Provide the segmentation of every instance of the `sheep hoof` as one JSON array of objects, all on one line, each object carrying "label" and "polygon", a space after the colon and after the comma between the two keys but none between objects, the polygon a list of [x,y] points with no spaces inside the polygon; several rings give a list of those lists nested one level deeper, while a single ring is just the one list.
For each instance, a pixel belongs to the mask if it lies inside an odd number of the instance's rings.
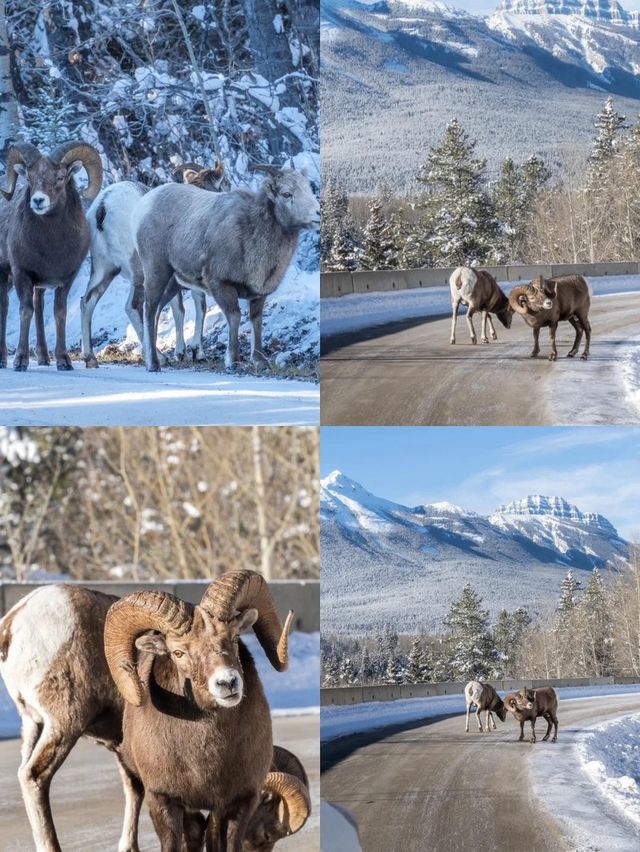
[{"label": "sheep hoof", "polygon": [[534,351],[533,351],[530,356],[530,358],[537,358],[539,353],[540,352]]},{"label": "sheep hoof", "polygon": [[580,361],[581,360],[585,361],[588,360],[588,353],[584,352],[580,357]]},{"label": "sheep hoof", "polygon": [[556,736],[554,736],[551,740],[552,743],[555,743],[557,740]]},{"label": "sheep hoof", "polygon": [[492,333],[492,335],[491,336],[494,341],[497,341],[498,338],[496,333]]},{"label": "sheep hoof", "polygon": [[157,373],[161,372],[161,368],[159,364],[154,364],[147,366],[147,371],[153,373]]},{"label": "sheep hoof", "polygon": [[557,353],[551,353],[549,356],[548,360],[551,361],[556,361],[557,359]]},{"label": "sheep hoof", "polygon": [[69,371],[73,370],[73,367],[69,359],[57,362],[56,366],[58,371]]},{"label": "sheep hoof", "polygon": [[520,742],[524,741],[524,736],[520,736],[518,739],[518,742]]},{"label": "sheep hoof", "polygon": [[175,354],[176,361],[179,363],[183,363],[185,356],[185,352],[183,351],[180,352],[176,351]]},{"label": "sheep hoof", "polygon": [[38,356],[37,361],[38,365],[41,366],[49,366],[50,364],[50,360],[48,357],[44,356]]},{"label": "sheep hoof", "polygon": [[28,363],[20,361],[15,361],[13,367],[14,371],[20,372],[24,372],[27,371],[28,365]]},{"label": "sheep hoof", "polygon": [[98,368],[99,364],[94,354],[89,356],[85,356],[84,361],[85,359],[85,364],[86,368]]},{"label": "sheep hoof", "polygon": [[204,352],[201,347],[194,347],[196,348],[191,348],[192,358],[195,361],[201,362],[206,360],[206,356]]},{"label": "sheep hoof", "polygon": [[488,344],[489,342],[488,338],[484,337],[480,339],[483,344]]},{"label": "sheep hoof", "polygon": [[455,345],[456,342],[455,339],[451,339],[450,342],[451,345]]},{"label": "sheep hoof", "polygon": [[570,352],[566,354],[568,355],[565,357],[569,358],[573,358],[575,356],[576,352],[574,351],[570,351]]}]

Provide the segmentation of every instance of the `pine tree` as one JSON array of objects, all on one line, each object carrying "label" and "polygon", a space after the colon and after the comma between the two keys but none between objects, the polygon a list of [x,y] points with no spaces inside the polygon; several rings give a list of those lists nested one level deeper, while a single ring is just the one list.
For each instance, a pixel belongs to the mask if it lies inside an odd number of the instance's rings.
[{"label": "pine tree", "polygon": [[360,268],[367,270],[389,269],[393,264],[395,251],[390,224],[385,218],[382,209],[382,199],[375,197],[369,201],[369,217],[365,228],[362,249],[359,259]]},{"label": "pine tree", "polygon": [[523,607],[510,614],[504,608],[499,611],[498,619],[493,631],[493,643],[496,653],[496,661],[492,676],[499,678],[515,676],[515,664],[524,633],[531,625],[531,618]]},{"label": "pine tree", "polygon": [[426,244],[430,247],[436,261],[446,266],[484,262],[496,250],[497,230],[489,198],[484,186],[486,161],[474,157],[476,142],[471,140],[455,118],[448,126],[442,144],[431,149],[426,162],[416,179],[429,188],[429,195],[423,203],[426,213],[424,222]]},{"label": "pine tree", "polygon": [[424,650],[420,639],[417,635],[413,640],[408,660],[407,675],[407,683],[422,683],[425,679],[425,661]]},{"label": "pine tree", "polygon": [[340,666],[337,657],[332,656],[324,662],[323,669],[323,687],[334,687],[339,685],[340,681]]},{"label": "pine tree", "polygon": [[398,657],[394,652],[389,657],[385,674],[385,681],[390,684],[399,684],[404,683],[405,675]]},{"label": "pine tree", "polygon": [[362,651],[359,669],[359,682],[364,683],[371,681],[373,677],[373,666],[368,648],[365,646]]},{"label": "pine tree", "polygon": [[584,617],[585,635],[587,650],[587,664],[590,670],[586,673],[599,677],[611,674],[613,666],[613,620],[604,583],[598,569],[594,568],[581,602],[581,613]]},{"label": "pine tree", "polygon": [[353,661],[348,657],[344,657],[340,663],[339,674],[339,680],[341,685],[352,685],[357,683],[358,677],[357,678],[358,673]]},{"label": "pine tree", "polygon": [[620,114],[614,109],[612,97],[608,97],[602,110],[595,119],[596,134],[589,159],[589,171],[588,188],[598,191],[602,189],[602,185],[606,182],[612,159],[618,148],[620,131],[625,127],[626,116]]},{"label": "pine tree", "polygon": [[474,591],[470,584],[466,584],[459,599],[453,602],[445,619],[445,623],[450,629],[453,648],[451,663],[455,679],[465,680],[488,676],[495,662],[496,652],[493,646],[488,626],[488,611],[481,608],[482,600],[479,594]]},{"label": "pine tree", "polygon": [[581,582],[574,577],[572,570],[568,570],[561,584],[561,592],[559,601],[556,610],[561,620],[570,613],[571,613],[578,603],[578,593],[582,588]]},{"label": "pine tree", "polygon": [[493,192],[493,204],[500,231],[502,251],[500,255],[496,255],[496,260],[511,262],[523,259],[530,222],[535,212],[535,205],[541,191],[552,175],[540,158],[532,156],[520,166],[510,158],[506,158],[503,162],[500,176]]}]

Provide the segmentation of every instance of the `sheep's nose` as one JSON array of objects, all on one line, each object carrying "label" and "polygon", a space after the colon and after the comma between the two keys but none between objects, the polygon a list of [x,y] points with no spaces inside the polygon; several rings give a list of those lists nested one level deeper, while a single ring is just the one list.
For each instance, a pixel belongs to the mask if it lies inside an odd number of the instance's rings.
[{"label": "sheep's nose", "polygon": [[236,676],[232,676],[227,678],[220,678],[216,679],[216,685],[222,688],[227,688],[231,692],[235,692],[239,681]]}]

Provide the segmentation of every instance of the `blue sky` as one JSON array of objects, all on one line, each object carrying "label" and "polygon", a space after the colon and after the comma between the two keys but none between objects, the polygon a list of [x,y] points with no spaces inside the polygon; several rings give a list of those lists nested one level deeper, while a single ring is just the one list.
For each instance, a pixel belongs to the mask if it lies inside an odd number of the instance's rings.
[{"label": "blue sky", "polygon": [[626,427],[323,427],[321,438],[321,471],[323,477],[337,468],[377,495],[411,506],[445,500],[482,513],[489,513],[502,503],[533,493],[564,497],[582,510],[601,512],[628,538],[640,541],[640,428]]}]

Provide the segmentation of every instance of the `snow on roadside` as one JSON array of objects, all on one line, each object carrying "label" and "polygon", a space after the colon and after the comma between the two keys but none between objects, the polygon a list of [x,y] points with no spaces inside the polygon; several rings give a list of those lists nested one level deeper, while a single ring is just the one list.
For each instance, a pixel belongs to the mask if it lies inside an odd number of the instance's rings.
[{"label": "snow on roadside", "polygon": [[604,796],[614,803],[627,817],[640,826],[640,714],[624,717],[607,722],[592,729],[582,737],[577,747],[583,770]]},{"label": "snow on roadside", "polygon": [[[254,658],[271,708],[274,716],[304,715],[317,714],[319,705],[320,653],[320,638],[318,632],[312,633],[293,632],[290,637],[289,646],[289,667],[286,673],[278,673],[269,664],[254,634],[248,634],[243,637]],[[20,736],[20,720],[14,704],[0,677],[0,739],[14,738]]]},{"label": "snow on roadside", "polygon": [[[351,294],[340,297],[322,299],[320,308],[323,337],[356,331],[393,322],[422,317],[448,315],[451,310],[450,292],[447,286],[430,288],[359,294]],[[640,291],[640,276],[636,275],[591,277],[587,279],[593,289],[594,297]],[[520,282],[500,282],[500,286],[507,293]],[[465,310],[461,308],[458,314],[463,315]]]},{"label": "snow on roadside", "polygon": [[625,394],[627,398],[636,409],[640,412],[640,337],[636,337],[629,340],[623,348],[621,355],[620,366]]},{"label": "snow on roadside", "polygon": [[[450,714],[463,714],[465,710],[464,694],[460,694],[408,699],[341,706],[325,706],[321,708],[321,741],[325,742],[339,737],[422,720]],[[640,694],[640,684],[628,685],[604,685],[585,687],[557,688],[559,700],[577,700],[598,696],[634,693]],[[502,697],[507,693],[501,692]]]}]

